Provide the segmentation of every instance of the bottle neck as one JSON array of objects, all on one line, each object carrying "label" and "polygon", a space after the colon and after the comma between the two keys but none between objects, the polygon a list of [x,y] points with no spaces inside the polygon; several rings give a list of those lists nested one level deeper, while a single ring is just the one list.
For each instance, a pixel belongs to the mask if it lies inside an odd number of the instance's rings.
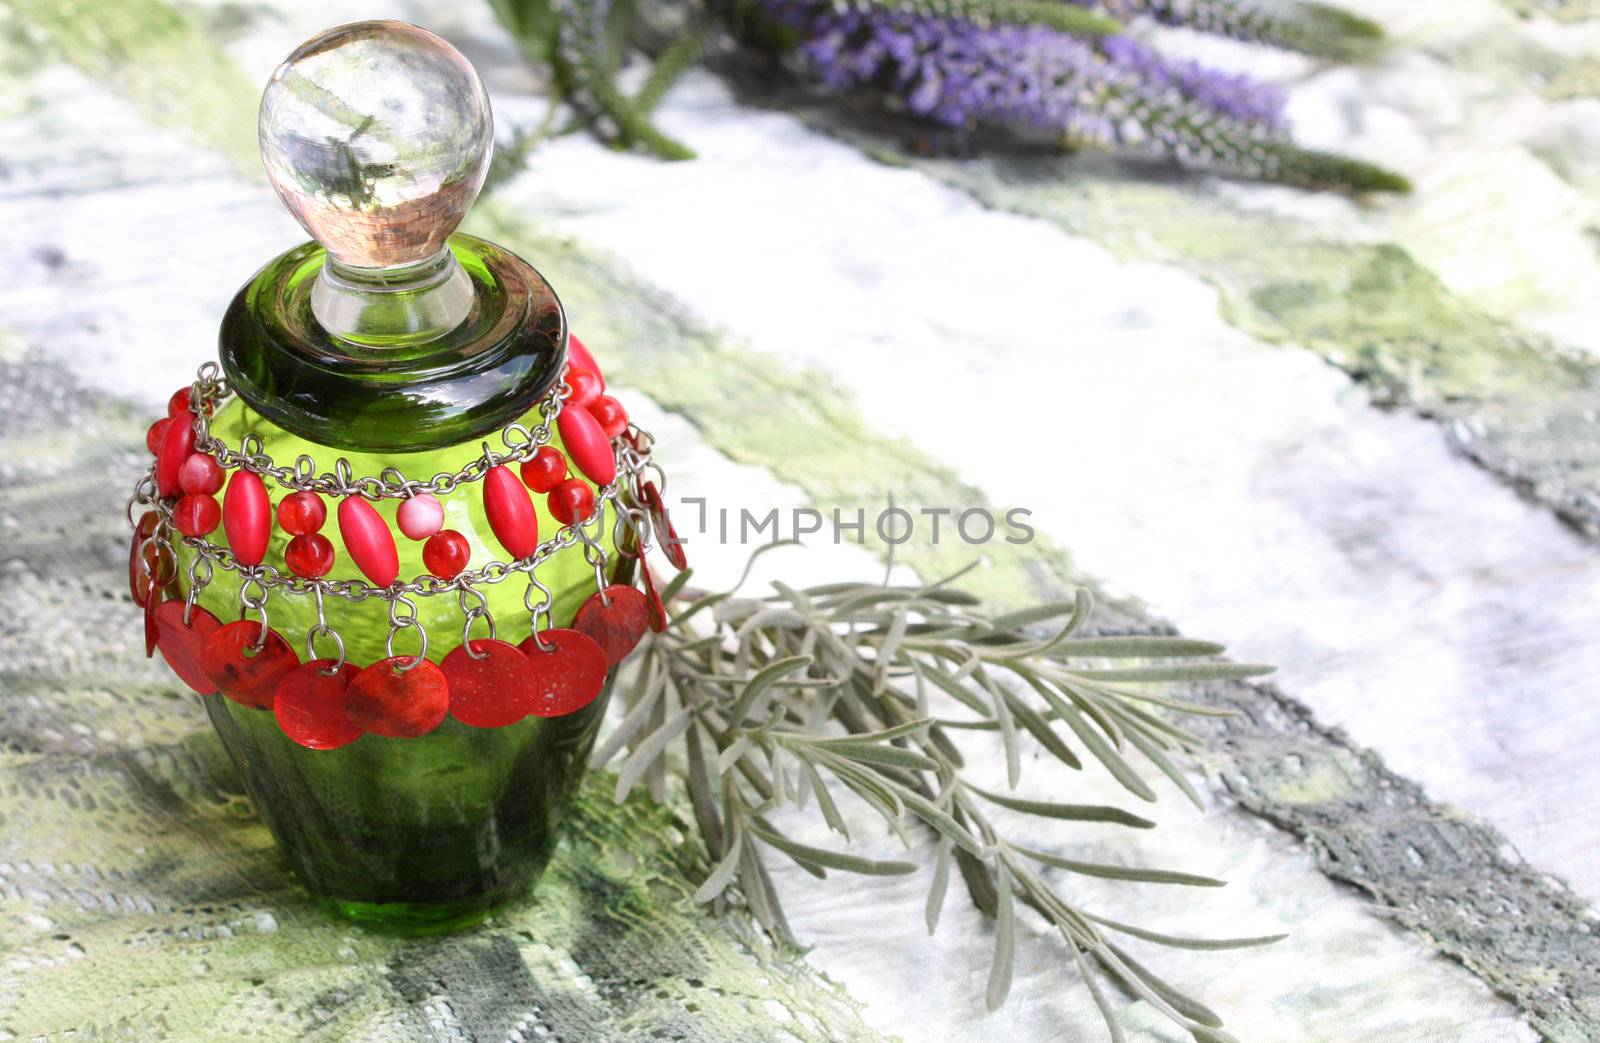
[{"label": "bottle neck", "polygon": [[363,268],[342,263],[329,255],[311,290],[312,314],[328,333],[343,341],[374,348],[411,346],[435,341],[461,326],[472,310],[474,291],[472,281],[447,246],[432,257],[416,263],[382,268]]},{"label": "bottle neck", "polygon": [[[230,387],[256,412],[293,434],[322,445],[367,452],[417,452],[484,438],[525,414],[559,377],[567,338],[564,312],[549,284],[519,257],[489,243],[458,233],[449,243],[468,282],[470,309],[464,321],[429,341],[415,335],[425,324],[385,324],[387,334],[376,344],[337,337],[312,304],[323,283],[343,275],[316,243],[306,243],[271,261],[241,290],[224,315],[219,340],[220,358]],[[412,336],[394,334],[409,328]]]}]

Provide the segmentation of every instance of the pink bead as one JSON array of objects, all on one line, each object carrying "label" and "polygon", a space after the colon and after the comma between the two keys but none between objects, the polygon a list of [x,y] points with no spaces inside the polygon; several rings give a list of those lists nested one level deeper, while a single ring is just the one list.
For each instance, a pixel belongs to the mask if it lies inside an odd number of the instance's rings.
[{"label": "pink bead", "polygon": [[404,500],[398,508],[397,517],[398,527],[407,538],[418,541],[429,539],[443,528],[444,510],[438,499],[431,494],[421,493]]},{"label": "pink bead", "polygon": [[508,553],[517,559],[525,558],[536,552],[539,543],[537,517],[528,491],[517,475],[503,464],[491,469],[484,478],[483,501],[486,515],[494,535]]},{"label": "pink bead", "polygon": [[615,457],[609,441],[598,423],[586,409],[581,407],[569,407],[562,410],[558,417],[558,429],[568,455],[576,466],[596,485],[607,485],[615,479],[616,473]]},{"label": "pink bead", "polygon": [[241,565],[258,566],[264,558],[271,532],[272,510],[266,489],[260,477],[251,471],[242,469],[235,471],[229,482],[223,504],[223,527],[228,544]]},{"label": "pink bead", "polygon": [[368,579],[376,586],[387,587],[395,582],[399,573],[398,553],[392,533],[384,520],[372,505],[360,496],[350,494],[341,501],[337,510],[337,517],[340,533],[351,559]]},{"label": "pink bead", "polygon": [[586,347],[576,335],[569,333],[568,353],[569,365],[589,370],[599,376],[602,390],[605,386],[604,374]]}]

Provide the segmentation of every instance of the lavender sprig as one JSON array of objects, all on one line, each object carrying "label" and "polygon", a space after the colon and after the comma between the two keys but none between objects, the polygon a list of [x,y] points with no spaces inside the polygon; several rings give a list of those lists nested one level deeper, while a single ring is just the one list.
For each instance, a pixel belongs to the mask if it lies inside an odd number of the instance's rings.
[{"label": "lavender sprig", "polygon": [[1287,138],[1282,89],[1247,76],[1219,73],[1195,62],[1171,59],[1135,38],[1114,35],[1092,40],[1037,25],[978,26],[968,21],[891,10],[843,11],[815,0],[761,0],[764,12],[796,33],[801,67],[824,85],[835,90],[877,88],[898,99],[911,114],[950,128],[1002,127],[1048,133],[1074,145],[1120,146],[1165,154],[1189,165],[1219,166],[1236,172],[1310,185],[1392,190],[1405,188],[1404,179],[1356,161],[1297,150]]},{"label": "lavender sprig", "polygon": [[[977,599],[952,586],[959,574],[922,587],[840,582],[797,590],[776,581],[771,596],[745,599],[734,592],[690,595],[663,632],[646,636],[618,684],[624,714],[591,757],[595,767],[617,762],[617,800],[639,785],[663,793],[671,777],[681,781],[710,869],[693,897],[719,910],[738,905],[779,942],[796,944],[767,863],[786,858],[817,878],[836,872],[876,876],[915,874],[916,861],[862,857],[848,849],[855,839],[840,804],[874,812],[908,850],[931,849],[933,868],[924,915],[930,935],[937,929],[955,868],[973,904],[996,925],[986,1004],[997,1009],[1010,991],[1020,918],[1032,909],[1061,939],[1115,1041],[1124,1038],[1101,987],[1107,982],[1144,1001],[1200,1043],[1232,1042],[1216,1013],[1133,958],[1116,936],[1183,949],[1231,949],[1273,943],[1280,935],[1203,940],[1170,936],[1105,918],[1077,893],[1082,877],[1166,887],[1216,887],[1223,881],[1176,869],[1084,860],[1070,846],[1065,829],[1153,829],[1157,823],[1117,806],[1063,802],[1070,792],[1033,795],[1018,790],[1038,757],[1079,770],[1094,761],[1138,800],[1156,801],[1144,765],[1162,774],[1199,807],[1202,803],[1175,759],[1201,748],[1182,717],[1227,713],[1148,687],[1259,676],[1270,668],[1219,660],[1220,645],[1165,635],[1085,635],[1093,604],[1085,591],[1067,601],[1001,614],[983,612]],[[994,736],[1005,756],[1005,781],[988,782],[967,763],[975,731]],[[790,821],[810,807],[815,821],[841,836],[845,848],[801,842],[774,813],[788,808]],[[685,571],[664,590],[670,605],[688,581]]]}]

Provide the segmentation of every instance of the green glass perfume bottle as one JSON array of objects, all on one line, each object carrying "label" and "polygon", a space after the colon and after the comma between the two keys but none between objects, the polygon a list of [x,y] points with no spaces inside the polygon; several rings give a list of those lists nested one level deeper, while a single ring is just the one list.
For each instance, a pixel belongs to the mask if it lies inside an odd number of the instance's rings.
[{"label": "green glass perfume bottle", "polygon": [[493,140],[489,101],[470,63],[441,39],[415,26],[381,20],[336,27],[301,45],[276,71],[263,96],[259,130],[265,166],[281,199],[315,240],[270,261],[235,297],[220,326],[221,381],[201,376],[158,447],[145,498],[160,522],[152,542],[170,548],[177,581],[147,595],[147,638],[197,692],[258,810],[306,887],[332,910],[363,923],[412,933],[451,929],[477,920],[528,888],[551,854],[559,813],[581,774],[609,693],[609,670],[644,629],[644,596],[631,587],[632,562],[617,549],[643,437],[611,413],[580,405],[563,378],[573,344],[556,293],[530,265],[496,245],[453,233],[482,185]]}]

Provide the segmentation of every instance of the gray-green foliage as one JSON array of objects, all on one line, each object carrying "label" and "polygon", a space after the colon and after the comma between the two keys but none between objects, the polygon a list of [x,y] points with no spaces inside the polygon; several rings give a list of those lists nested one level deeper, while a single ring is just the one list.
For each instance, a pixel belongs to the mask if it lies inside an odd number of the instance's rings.
[{"label": "gray-green foliage", "polygon": [[[934,869],[925,915],[930,933],[939,921],[953,864],[974,904],[996,922],[996,949],[986,996],[991,1010],[1004,1002],[1010,986],[1018,902],[1059,930],[1116,1039],[1121,1037],[1088,964],[1202,1040],[1225,1039],[1217,1015],[1126,955],[1110,933],[1181,948],[1223,948],[1270,943],[1276,937],[1206,940],[1178,938],[1108,920],[1081,906],[1048,870],[1138,883],[1211,887],[1222,881],[1170,869],[1100,864],[1066,857],[1003,831],[990,820],[993,806],[1045,819],[1150,828],[1154,823],[1114,806],[1066,803],[981,787],[967,776],[959,735],[976,730],[997,733],[1005,751],[1009,788],[1022,784],[1023,747],[1030,742],[1075,770],[1092,758],[1137,799],[1156,799],[1137,761],[1153,765],[1199,803],[1171,757],[1198,749],[1200,740],[1171,718],[1217,712],[1143,685],[1258,676],[1271,668],[1218,660],[1214,643],[1159,636],[1082,636],[1092,608],[1089,596],[994,617],[947,580],[921,587],[848,582],[798,590],[779,583],[767,598],[740,598],[733,592],[689,596],[661,633],[647,637],[622,688],[624,717],[592,758],[596,767],[619,760],[617,800],[642,783],[660,792],[670,772],[681,776],[714,868],[696,891],[697,901],[740,905],[777,940],[795,943],[765,861],[785,857],[819,878],[831,870],[872,876],[913,873],[913,862],[859,857],[835,796],[846,793],[874,811],[905,845],[932,844]],[[809,807],[844,844],[827,848],[799,842],[775,827],[770,812],[784,806]],[[684,589],[685,572],[666,591],[669,600]]]}]

